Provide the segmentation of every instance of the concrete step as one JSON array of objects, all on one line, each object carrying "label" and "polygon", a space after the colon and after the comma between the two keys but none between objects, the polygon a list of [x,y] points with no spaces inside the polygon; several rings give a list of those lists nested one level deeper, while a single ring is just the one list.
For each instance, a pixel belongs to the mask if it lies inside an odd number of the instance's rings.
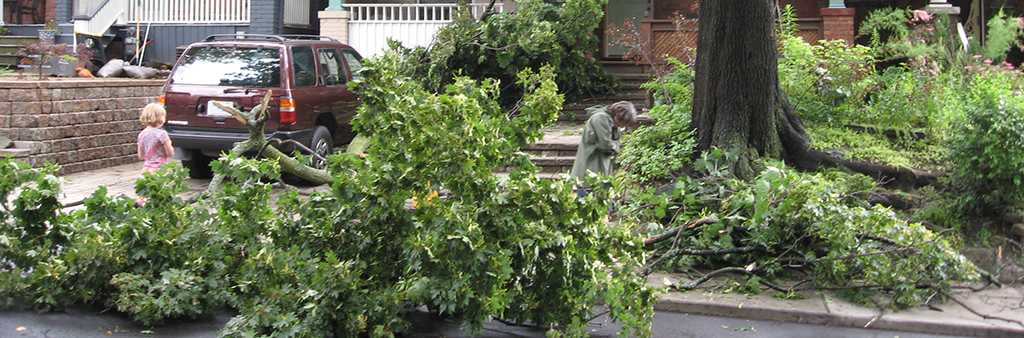
[{"label": "concrete step", "polygon": [[[544,173],[538,172],[533,175],[539,179],[545,179],[550,180],[559,179],[562,173]],[[498,172],[494,172],[495,175],[500,176],[508,176],[509,172],[500,171]]]},{"label": "concrete step", "polygon": [[5,137],[0,136],[0,145],[4,146],[0,150],[0,157],[11,155],[9,156],[16,158],[27,157],[33,153],[31,148],[32,144],[28,142],[18,141],[11,141]]},{"label": "concrete step", "polygon": [[539,157],[571,157],[575,156],[578,147],[579,137],[576,137],[577,142],[573,143],[552,142],[543,140],[539,142],[522,148],[523,152]]},{"label": "concrete step", "polygon": [[538,168],[538,172],[543,173],[568,173],[572,168],[576,156],[556,156],[554,157],[531,157],[530,161],[534,163]]},{"label": "concrete step", "polygon": [[17,52],[23,47],[38,42],[38,36],[0,36],[0,66],[13,66],[18,64],[21,58],[16,56]]},{"label": "concrete step", "polygon": [[20,58],[14,55],[12,55],[0,54],[0,65],[4,65],[11,66],[16,65],[20,62]]},{"label": "concrete step", "polygon": [[603,60],[601,63],[603,69],[610,72],[618,74],[650,74],[650,66],[645,64],[637,64],[631,61],[617,60]]},{"label": "concrete step", "polygon": [[28,42],[24,44],[29,44],[34,43],[38,41],[38,36],[16,36],[10,35],[12,36],[0,36],[0,44],[22,44],[27,41]]},{"label": "concrete step", "polygon": [[644,109],[650,109],[649,101],[646,95],[642,96],[621,96],[607,97],[594,100],[586,100],[576,103],[565,105],[557,121],[565,123],[582,123],[586,121],[588,117],[585,110],[590,107],[597,105],[602,105],[606,106],[619,101],[630,101],[636,106],[639,115],[638,118],[642,123],[644,120]]}]

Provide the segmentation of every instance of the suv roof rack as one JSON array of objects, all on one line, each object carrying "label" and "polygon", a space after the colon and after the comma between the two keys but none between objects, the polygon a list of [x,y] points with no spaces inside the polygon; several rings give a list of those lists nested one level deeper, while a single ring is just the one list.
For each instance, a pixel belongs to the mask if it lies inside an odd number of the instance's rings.
[{"label": "suv roof rack", "polygon": [[202,40],[204,42],[234,40],[247,40],[256,41],[269,40],[283,42],[291,40],[329,40],[327,41],[339,42],[335,38],[326,36],[314,35],[277,35],[255,34],[214,34],[208,36]]}]

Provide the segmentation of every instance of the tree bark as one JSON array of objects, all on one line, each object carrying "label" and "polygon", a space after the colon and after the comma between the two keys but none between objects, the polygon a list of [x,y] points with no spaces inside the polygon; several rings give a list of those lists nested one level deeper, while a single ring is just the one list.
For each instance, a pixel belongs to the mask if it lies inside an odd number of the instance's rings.
[{"label": "tree bark", "polygon": [[774,10],[775,0],[699,0],[701,19],[698,24],[697,56],[691,128],[695,129],[698,153],[715,148],[738,155],[732,171],[736,177],[746,179],[752,178],[759,172],[753,166],[753,160],[763,157],[791,160],[796,160],[808,150],[809,139],[799,118],[782,96],[778,81],[777,53]]},{"label": "tree bark", "polygon": [[[333,177],[325,171],[304,165],[294,158],[267,144],[268,142],[264,137],[264,126],[269,116],[265,111],[272,93],[268,91],[261,103],[246,113],[232,107],[225,106],[215,102],[218,107],[232,114],[234,118],[247,126],[250,132],[250,136],[247,140],[235,143],[231,151],[235,154],[243,154],[249,152],[260,152],[262,157],[278,162],[282,172],[292,173],[298,177],[317,184],[333,183]],[[208,195],[212,192],[219,190],[225,175],[216,172],[204,194]]]}]

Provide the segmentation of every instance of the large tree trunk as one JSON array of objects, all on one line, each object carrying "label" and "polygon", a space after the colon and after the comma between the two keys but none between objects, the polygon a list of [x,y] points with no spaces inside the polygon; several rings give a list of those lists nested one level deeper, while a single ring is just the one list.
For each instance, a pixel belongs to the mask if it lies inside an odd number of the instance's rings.
[{"label": "large tree trunk", "polygon": [[809,140],[800,120],[791,107],[782,97],[778,82],[776,37],[775,32],[775,0],[699,0],[700,14],[691,127],[696,130],[697,150],[701,152],[714,148],[739,155],[732,172],[739,178],[752,178],[758,171],[752,167],[752,160],[762,157],[792,160],[798,159],[807,151]]}]

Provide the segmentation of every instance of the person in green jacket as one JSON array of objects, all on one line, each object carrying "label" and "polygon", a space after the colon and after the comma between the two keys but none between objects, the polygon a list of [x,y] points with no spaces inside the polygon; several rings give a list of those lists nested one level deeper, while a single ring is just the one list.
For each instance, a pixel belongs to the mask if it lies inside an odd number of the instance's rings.
[{"label": "person in green jacket", "polygon": [[627,101],[620,101],[607,106],[595,106],[586,109],[588,117],[570,175],[577,178],[582,182],[576,193],[581,197],[585,196],[590,193],[585,181],[588,171],[608,176],[612,174],[614,156],[618,154],[621,146],[619,140],[621,136],[620,127],[633,126],[636,122],[637,113],[634,105]]}]

